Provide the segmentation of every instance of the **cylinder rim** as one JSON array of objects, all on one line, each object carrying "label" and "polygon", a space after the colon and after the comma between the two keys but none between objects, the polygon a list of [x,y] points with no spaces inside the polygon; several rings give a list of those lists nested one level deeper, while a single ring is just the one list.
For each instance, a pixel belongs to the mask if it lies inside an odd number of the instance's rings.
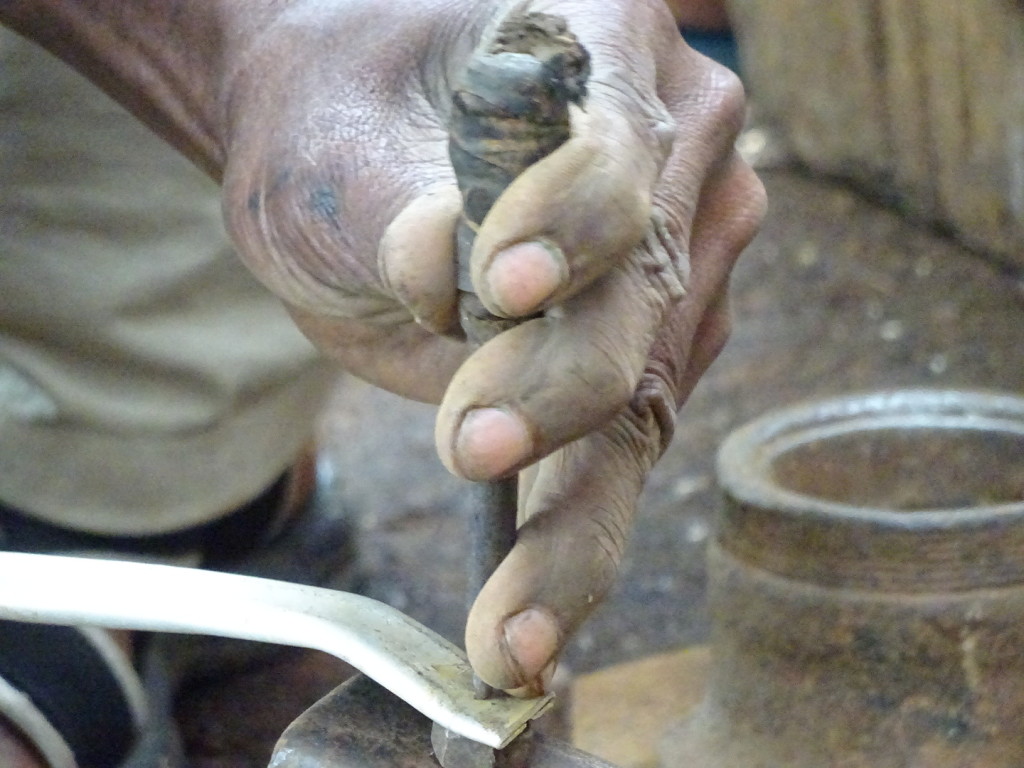
[{"label": "cylinder rim", "polygon": [[729,434],[717,453],[717,478],[722,489],[736,501],[779,510],[806,518],[839,519],[885,528],[920,531],[948,529],[951,525],[962,527],[985,523],[997,514],[1004,523],[1018,519],[1024,522],[1024,501],[915,510],[912,514],[881,507],[838,502],[783,487],[770,473],[771,461],[813,434],[824,437],[897,427],[994,431],[1024,436],[1024,396],[978,390],[902,389],[863,393],[798,404],[772,411]]}]

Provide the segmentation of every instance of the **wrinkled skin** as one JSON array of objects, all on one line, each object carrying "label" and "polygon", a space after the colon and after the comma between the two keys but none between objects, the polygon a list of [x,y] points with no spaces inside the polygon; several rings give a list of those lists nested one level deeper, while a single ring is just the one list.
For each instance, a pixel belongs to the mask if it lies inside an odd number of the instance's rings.
[{"label": "wrinkled skin", "polygon": [[[416,11],[377,8],[357,22],[363,33],[327,64],[311,65],[338,33],[318,15],[278,24],[254,48],[237,84],[225,180],[228,221],[250,268],[287,301],[303,330],[355,373],[396,393],[441,404],[436,431],[438,453],[452,472],[479,481],[524,469],[520,542],[483,591],[471,613],[466,640],[471,659],[482,678],[496,687],[527,692],[540,689],[561,646],[611,586],[645,478],[671,436],[674,413],[724,343],[728,330],[726,291],[729,269],[756,229],[764,207],[762,188],[731,148],[742,119],[742,92],[733,75],[688,50],[658,2],[532,2],[531,9],[564,14],[594,59],[586,112],[573,113],[573,139],[519,178],[495,205],[480,231],[473,254],[473,282],[489,310],[511,317],[548,309],[547,318],[526,323],[472,353],[448,335],[455,313],[453,229],[460,205],[446,154],[447,85],[474,42],[494,3],[418,3]],[[688,252],[692,265],[678,270],[685,295],[651,264],[684,266]],[[274,103],[278,120],[266,120],[266,94],[287,91],[288,101]],[[663,238],[650,237],[652,214],[664,222]],[[553,260],[537,239],[560,250]]]},{"label": "wrinkled skin", "polygon": [[[472,353],[453,332],[455,313],[453,231],[460,204],[446,150],[448,92],[472,49],[514,3],[479,0],[429,0],[400,4],[379,0],[222,0],[174,17],[159,2],[91,0],[100,10],[86,23],[67,11],[63,25],[117,25],[113,39],[37,31],[36,37],[87,73],[223,183],[225,216],[242,258],[257,277],[282,298],[307,335],[355,374],[402,395],[440,404],[435,438],[441,459],[456,474],[479,481],[523,470],[519,543],[482,592],[471,612],[465,643],[480,677],[497,687],[528,695],[542,688],[563,644],[611,587],[645,479],[673,433],[674,414],[727,339],[729,324],[726,294],[729,272],[764,215],[763,188],[732,147],[743,117],[743,92],[733,75],[687,48],[662,0],[534,0],[529,9],[561,14],[591,53],[593,69],[586,108],[573,114],[573,139],[520,177],[501,197],[480,229],[473,256],[472,277],[485,306],[508,317],[547,311]],[[170,64],[145,70],[136,63],[148,56]],[[47,0],[46,7],[75,8],[74,2]],[[34,33],[28,12],[15,26]],[[161,76],[183,87],[154,88]],[[136,33],[146,44],[117,46]]]}]

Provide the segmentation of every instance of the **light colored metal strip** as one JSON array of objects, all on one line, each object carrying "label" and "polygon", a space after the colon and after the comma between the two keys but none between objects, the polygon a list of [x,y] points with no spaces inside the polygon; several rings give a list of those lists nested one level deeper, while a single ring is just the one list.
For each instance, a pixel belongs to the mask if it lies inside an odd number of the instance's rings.
[{"label": "light colored metal strip", "polygon": [[116,681],[127,704],[136,731],[141,730],[145,725],[149,716],[146,692],[129,656],[110,634],[110,630],[94,626],[79,626],[74,629],[80,632],[104,661],[110,673]]},{"label": "light colored metal strip", "polygon": [[473,698],[472,671],[464,653],[440,636],[391,607],[360,595],[264,579],[171,566],[19,553],[0,553],[0,618],[39,623],[101,626],[106,628],[215,635],[323,650],[349,663],[432,720],[465,737],[498,748],[505,746],[552,703],[550,696],[533,699],[495,698],[481,701]]},{"label": "light colored metal strip", "polygon": [[33,745],[51,768],[77,768],[77,764],[71,749],[63,737],[54,727],[28,696],[0,676],[0,713],[12,723]]}]

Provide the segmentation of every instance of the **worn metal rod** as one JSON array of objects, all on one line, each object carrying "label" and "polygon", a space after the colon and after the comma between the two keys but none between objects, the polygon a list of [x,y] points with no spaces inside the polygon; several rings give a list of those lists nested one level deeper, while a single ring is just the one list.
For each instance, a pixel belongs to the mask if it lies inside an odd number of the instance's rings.
[{"label": "worn metal rod", "polygon": [[[570,136],[569,104],[583,102],[590,58],[560,17],[537,13],[513,14],[504,22],[491,42],[473,54],[460,84],[453,92],[449,152],[463,200],[463,212],[457,232],[457,273],[460,321],[469,343],[478,348],[501,333],[530,318],[500,318],[487,311],[475,293],[470,274],[470,259],[476,231],[498,197],[523,171],[561,146]],[[469,587],[470,604],[515,543],[517,512],[517,480],[515,476],[480,485],[473,493]],[[491,688],[475,677],[474,689],[481,699],[494,694]]]},{"label": "worn metal rod", "polygon": [[[470,538],[471,552],[469,570],[468,598],[470,606],[480,590],[515,544],[517,523],[518,479],[514,477],[491,482],[474,484],[471,495],[473,505],[470,523]],[[474,673],[473,684],[475,695],[481,699],[490,698],[495,692]]]}]

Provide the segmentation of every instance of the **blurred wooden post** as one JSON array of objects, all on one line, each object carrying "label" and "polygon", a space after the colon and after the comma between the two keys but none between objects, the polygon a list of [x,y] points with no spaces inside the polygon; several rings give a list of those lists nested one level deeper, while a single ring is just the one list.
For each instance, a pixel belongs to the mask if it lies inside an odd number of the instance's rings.
[{"label": "blurred wooden post", "polygon": [[817,172],[848,178],[920,217],[950,228],[967,244],[1024,268],[1024,1],[1015,0],[729,0],[748,87],[768,124],[779,129],[796,156]]}]

